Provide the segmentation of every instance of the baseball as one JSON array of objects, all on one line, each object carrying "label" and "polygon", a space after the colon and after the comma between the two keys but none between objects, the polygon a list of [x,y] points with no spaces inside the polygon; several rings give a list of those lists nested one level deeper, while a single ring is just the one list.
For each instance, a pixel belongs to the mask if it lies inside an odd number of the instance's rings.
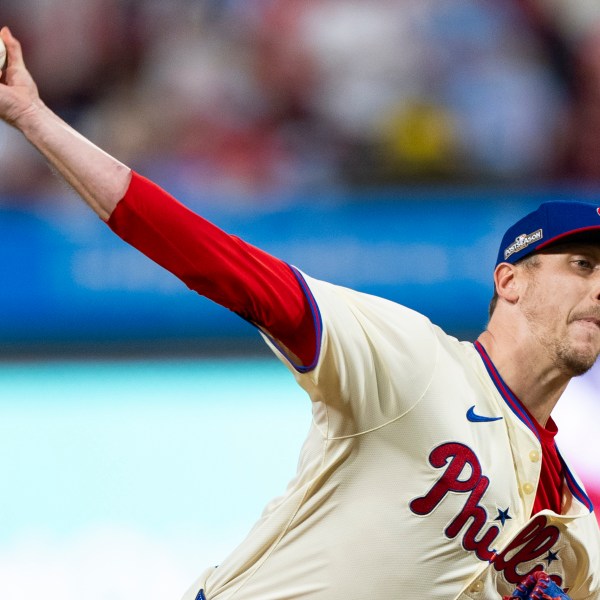
[{"label": "baseball", "polygon": [[4,43],[0,37],[0,68],[1,70],[4,66],[6,58],[6,48]]}]

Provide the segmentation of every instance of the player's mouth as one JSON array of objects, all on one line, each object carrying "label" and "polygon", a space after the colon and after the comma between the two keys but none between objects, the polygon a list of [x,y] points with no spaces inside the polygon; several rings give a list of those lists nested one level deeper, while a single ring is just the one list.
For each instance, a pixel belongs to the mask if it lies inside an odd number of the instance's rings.
[{"label": "player's mouth", "polygon": [[586,316],[575,319],[575,322],[579,323],[595,331],[600,329],[600,318],[592,316]]}]

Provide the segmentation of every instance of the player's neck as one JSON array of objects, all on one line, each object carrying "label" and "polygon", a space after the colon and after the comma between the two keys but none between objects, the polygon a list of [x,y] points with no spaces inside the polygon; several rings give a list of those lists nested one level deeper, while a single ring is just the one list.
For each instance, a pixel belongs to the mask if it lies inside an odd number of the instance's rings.
[{"label": "player's neck", "polygon": [[560,371],[545,353],[536,346],[535,340],[527,339],[521,339],[507,328],[495,327],[491,325],[479,336],[478,341],[483,345],[501,376],[512,391],[541,425],[545,425],[552,411],[565,389],[571,377]]}]

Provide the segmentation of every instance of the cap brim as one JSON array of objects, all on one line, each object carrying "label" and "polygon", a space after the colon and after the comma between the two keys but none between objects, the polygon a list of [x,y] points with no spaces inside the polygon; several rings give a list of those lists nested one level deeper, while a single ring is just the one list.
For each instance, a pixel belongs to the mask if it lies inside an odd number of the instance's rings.
[{"label": "cap brim", "polygon": [[593,226],[570,231],[554,237],[545,241],[537,246],[534,251],[535,252],[562,243],[575,243],[596,244],[600,245],[600,226]]}]

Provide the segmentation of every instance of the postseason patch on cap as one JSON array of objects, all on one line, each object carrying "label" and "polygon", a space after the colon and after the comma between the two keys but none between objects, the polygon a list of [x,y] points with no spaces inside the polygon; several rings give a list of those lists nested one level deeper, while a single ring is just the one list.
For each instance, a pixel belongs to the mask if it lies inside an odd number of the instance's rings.
[{"label": "postseason patch on cap", "polygon": [[505,232],[499,248],[496,265],[502,262],[515,263],[531,253],[541,250],[550,246],[570,239],[600,244],[600,207],[596,204],[572,201],[552,201],[541,204],[537,209],[521,218]]},{"label": "postseason patch on cap", "polygon": [[506,260],[513,254],[522,250],[527,247],[531,244],[541,241],[543,238],[543,229],[539,229],[533,233],[527,234],[522,234],[517,237],[513,243],[504,250],[504,259]]}]

